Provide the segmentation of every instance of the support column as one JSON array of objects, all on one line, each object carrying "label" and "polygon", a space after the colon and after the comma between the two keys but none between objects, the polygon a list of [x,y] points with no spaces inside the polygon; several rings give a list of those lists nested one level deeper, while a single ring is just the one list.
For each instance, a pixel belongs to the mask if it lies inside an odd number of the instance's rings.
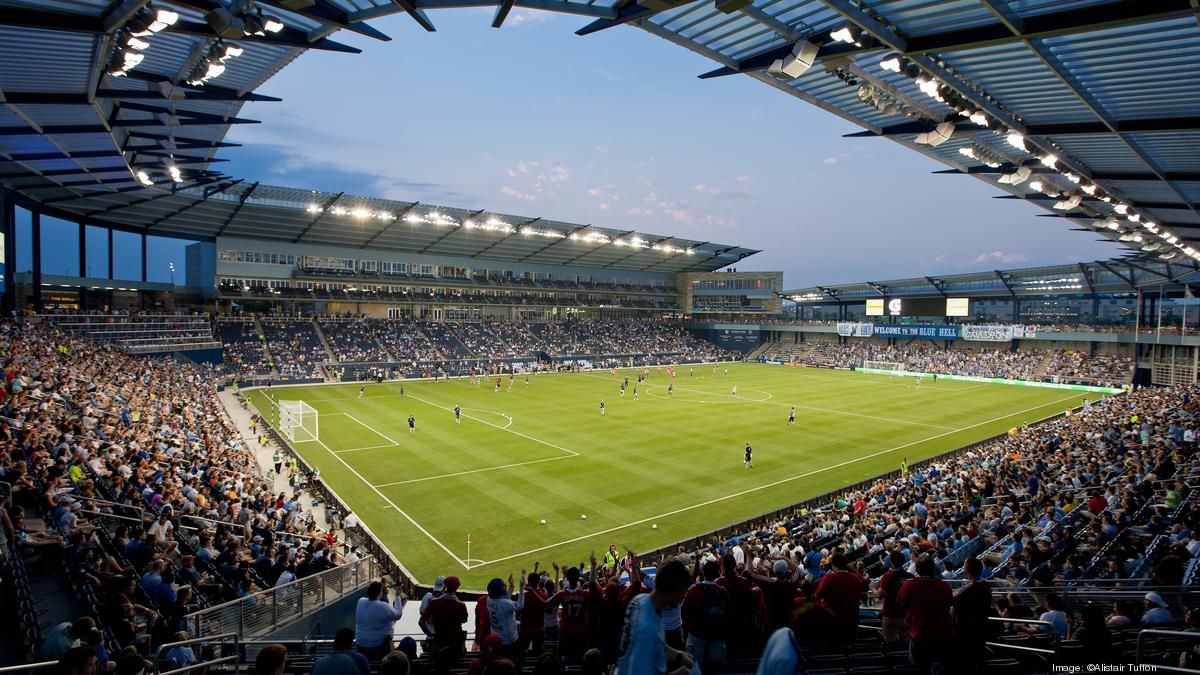
[{"label": "support column", "polygon": [[0,230],[4,237],[4,261],[2,311],[6,317],[15,309],[16,303],[15,270],[16,264],[16,236],[14,203],[12,194],[8,189],[0,188]]},{"label": "support column", "polygon": [[108,279],[111,280],[115,279],[114,266],[114,254],[113,250],[114,236],[114,232],[112,228],[107,228],[108,252]]},{"label": "support column", "polygon": [[32,260],[32,286],[33,308],[38,313],[43,312],[42,287],[41,233],[40,220],[40,213],[32,210],[31,214]]},{"label": "support column", "polygon": [[143,283],[148,281],[147,272],[148,267],[147,254],[147,236],[144,232],[141,236],[141,280]]},{"label": "support column", "polygon": [[[78,225],[79,274],[79,278],[83,279],[88,277],[86,247],[86,230],[82,221]],[[86,311],[89,309],[88,300],[88,290],[85,284],[81,284],[78,289],[79,297],[79,307],[81,311]]]}]

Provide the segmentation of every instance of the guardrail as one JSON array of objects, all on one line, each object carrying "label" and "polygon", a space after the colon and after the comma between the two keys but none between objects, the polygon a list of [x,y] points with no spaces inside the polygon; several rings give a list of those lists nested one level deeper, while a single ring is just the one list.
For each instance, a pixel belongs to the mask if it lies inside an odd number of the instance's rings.
[{"label": "guardrail", "polygon": [[1050,641],[1051,648],[1035,647],[1003,642],[987,641],[984,645],[997,649],[1004,649],[1045,655],[1050,657],[1052,664],[1058,664],[1060,655],[1061,637],[1052,631],[1053,625],[1047,621],[1028,619],[1016,619],[997,617],[988,617],[988,621],[1003,624],[1012,624],[1036,626],[1042,627],[1044,634]]},{"label": "guardrail", "polygon": [[1146,665],[1155,672],[1162,671],[1189,673],[1196,673],[1198,670],[1176,666],[1157,664],[1145,664],[1143,659],[1144,653],[1145,639],[1147,635],[1166,636],[1194,640],[1200,640],[1200,633],[1157,629],[1145,629],[1138,632],[1135,663],[1139,665]]},{"label": "guardrail", "polygon": [[[173,675],[200,670],[207,672],[210,666],[227,663],[236,665],[241,659],[241,652],[238,635],[234,633],[223,633],[223,634],[189,639],[162,644],[155,653],[154,664],[155,673],[162,675]],[[206,660],[202,659],[193,664],[163,671],[164,663],[169,665],[170,661],[166,656],[173,647],[199,644],[220,648],[222,643],[233,648],[222,650],[224,655]]]},{"label": "guardrail", "polygon": [[336,567],[308,577],[186,615],[185,619],[192,635],[201,637],[229,633],[235,634],[242,638],[263,636],[303,618],[314,611],[321,609],[374,581],[381,578],[383,570],[374,557],[366,557],[355,562]]},{"label": "guardrail", "polygon": [[57,668],[58,661],[43,662],[21,665],[17,665],[4,667],[0,667],[0,674],[10,674],[27,673],[43,671],[49,671]]}]

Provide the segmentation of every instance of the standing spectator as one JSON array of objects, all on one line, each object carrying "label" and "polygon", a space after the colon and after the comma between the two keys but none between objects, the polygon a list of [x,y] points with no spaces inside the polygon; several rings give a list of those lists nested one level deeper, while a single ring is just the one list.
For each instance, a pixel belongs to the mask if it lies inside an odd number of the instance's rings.
[{"label": "standing spectator", "polygon": [[529,649],[539,651],[543,648],[545,640],[545,612],[547,596],[540,586],[540,575],[536,570],[535,564],[535,571],[528,575],[525,586],[517,602],[517,609],[520,616],[520,647],[522,651]]},{"label": "standing spectator", "polygon": [[448,673],[451,664],[457,661],[465,652],[466,633],[462,626],[469,620],[466,605],[455,595],[461,583],[457,576],[448,576],[444,582],[445,589],[442,595],[430,602],[421,620],[430,624],[435,634],[434,664],[438,673]]},{"label": "standing spectator", "polygon": [[[736,555],[727,552],[721,559],[722,576],[715,582],[729,593],[733,606],[733,625],[727,643],[727,650],[741,654],[748,648],[755,631],[755,598],[753,586],[745,577],[738,573]],[[734,546],[734,551],[741,551],[740,547]]]},{"label": "standing spectator", "polygon": [[[511,599],[508,586],[502,579],[496,578],[490,581],[487,587],[488,597],[487,611],[489,616],[492,634],[497,635],[501,641],[504,655],[514,660],[518,658],[521,651],[521,646],[518,639],[518,628],[516,618],[516,603]],[[513,579],[510,575],[510,584]]]},{"label": "standing spectator", "polygon": [[834,615],[837,625],[834,630],[838,642],[844,645],[853,644],[856,635],[862,595],[866,588],[866,584],[860,573],[849,571],[849,563],[846,554],[838,550],[831,558],[832,571],[823,576],[816,589],[816,598],[824,603],[827,609]]},{"label": "standing spectator", "polygon": [[677,558],[660,565],[655,576],[654,590],[649,594],[640,594],[630,602],[627,611],[620,645],[622,653],[614,675],[688,675],[694,662],[688,653],[670,648],[666,642],[663,621],[663,611],[681,604],[690,584],[688,568]]},{"label": "standing spectator", "polygon": [[877,594],[883,599],[882,616],[882,622],[883,642],[888,643],[898,643],[908,638],[908,628],[907,613],[897,604],[897,599],[901,586],[913,576],[904,569],[905,563],[904,553],[894,549],[889,555],[891,567],[879,580]]},{"label": "standing spectator", "polygon": [[283,675],[286,666],[287,658],[287,648],[281,644],[271,644],[263,648],[257,655],[255,662],[255,671],[256,675]]},{"label": "standing spectator", "polygon": [[720,570],[719,564],[712,559],[703,564],[703,580],[689,588],[682,603],[683,628],[687,634],[686,650],[697,663],[719,665],[725,661],[726,646],[733,620],[733,602],[727,590],[716,583]]},{"label": "standing spectator", "polygon": [[767,630],[772,632],[778,628],[790,626],[792,613],[795,603],[795,596],[802,570],[798,568],[790,574],[787,560],[776,560],[772,569],[773,575],[769,577],[750,573],[750,578],[762,591],[766,612]]},{"label": "standing spectator", "polygon": [[938,576],[936,564],[929,555],[921,555],[916,562],[916,577],[904,582],[897,597],[898,606],[906,611],[909,624],[910,650],[910,661],[917,666],[943,661],[952,635],[953,625],[950,618],[950,612],[953,601],[953,594],[948,584]]},{"label": "standing spectator", "polygon": [[991,589],[989,583],[981,579],[982,563],[978,558],[970,557],[965,561],[963,570],[968,584],[959,589],[954,598],[955,637],[959,650],[959,660],[963,668],[977,665],[984,654],[985,643],[989,634],[989,618],[991,614]]},{"label": "standing spectator", "polygon": [[383,580],[370,583],[367,596],[358,600],[355,613],[355,628],[358,650],[371,659],[381,658],[391,651],[394,623],[401,619],[406,600],[399,586],[395,587],[396,597],[395,602],[388,604],[385,593],[385,584]]},{"label": "standing spectator", "polygon": [[338,630],[335,636],[332,653],[322,657],[315,662],[310,675],[344,675],[356,672],[360,675],[370,675],[369,664],[367,659],[363,654],[353,651],[355,637],[354,630],[343,628]]}]

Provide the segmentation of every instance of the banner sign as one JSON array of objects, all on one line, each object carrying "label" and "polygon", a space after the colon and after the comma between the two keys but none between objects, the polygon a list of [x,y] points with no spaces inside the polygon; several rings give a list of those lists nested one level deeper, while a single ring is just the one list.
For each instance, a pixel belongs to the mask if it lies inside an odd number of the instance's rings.
[{"label": "banner sign", "polygon": [[1031,339],[1036,337],[1037,333],[1036,327],[1019,325],[1012,325],[1013,333],[1013,337],[1018,339],[1027,338]]},{"label": "banner sign", "polygon": [[[982,383],[1011,385],[1028,387],[1060,389],[1064,390],[1113,394],[1126,393],[1130,388],[1118,388],[1101,386],[1033,381],[946,374],[937,374],[937,380],[953,380]],[[932,378],[934,374],[911,371],[898,371],[885,369],[863,368],[857,368],[856,372],[862,373],[884,375],[894,375],[907,377]]]},{"label": "banner sign", "polygon": [[957,339],[959,335],[959,327],[946,325],[924,325],[876,324],[872,327],[875,337],[897,338]]},{"label": "banner sign", "polygon": [[873,324],[869,323],[861,323],[839,322],[837,325],[837,332],[839,336],[848,337],[870,337],[873,333]]},{"label": "banner sign", "polygon": [[970,341],[999,342],[1007,342],[1012,340],[1014,335],[1014,327],[1001,325],[967,325],[962,327],[962,339]]}]

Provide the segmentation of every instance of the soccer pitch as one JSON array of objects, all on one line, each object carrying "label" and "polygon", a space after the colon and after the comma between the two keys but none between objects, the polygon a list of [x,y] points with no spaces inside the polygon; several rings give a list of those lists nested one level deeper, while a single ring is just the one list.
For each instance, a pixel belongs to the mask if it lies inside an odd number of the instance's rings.
[{"label": "soccer pitch", "polygon": [[[303,400],[319,412],[319,439],[293,445],[390,550],[424,584],[438,575],[459,574],[467,588],[482,589],[488,579],[553,561],[577,563],[611,544],[644,552],[701,534],[897,468],[904,457],[911,463],[1054,414],[1099,394],[1055,389],[950,381],[915,383],[911,378],[756,364],[728,364],[677,367],[673,394],[668,396],[669,375],[654,368],[633,399],[636,370],[556,374],[518,375],[510,392],[507,375],[497,393],[493,377],[477,387],[467,380],[403,382],[368,385],[361,399],[358,383],[251,390],[249,400],[270,417],[268,395],[280,400]],[[754,468],[742,468],[745,442],[754,446]],[[796,406],[796,425],[787,427],[789,407]],[[630,390],[620,397],[619,384],[628,374]],[[454,422],[454,406],[462,406],[462,423]],[[407,416],[416,418],[416,433],[409,433]],[[600,416],[600,399],[607,403],[606,415]]]}]

